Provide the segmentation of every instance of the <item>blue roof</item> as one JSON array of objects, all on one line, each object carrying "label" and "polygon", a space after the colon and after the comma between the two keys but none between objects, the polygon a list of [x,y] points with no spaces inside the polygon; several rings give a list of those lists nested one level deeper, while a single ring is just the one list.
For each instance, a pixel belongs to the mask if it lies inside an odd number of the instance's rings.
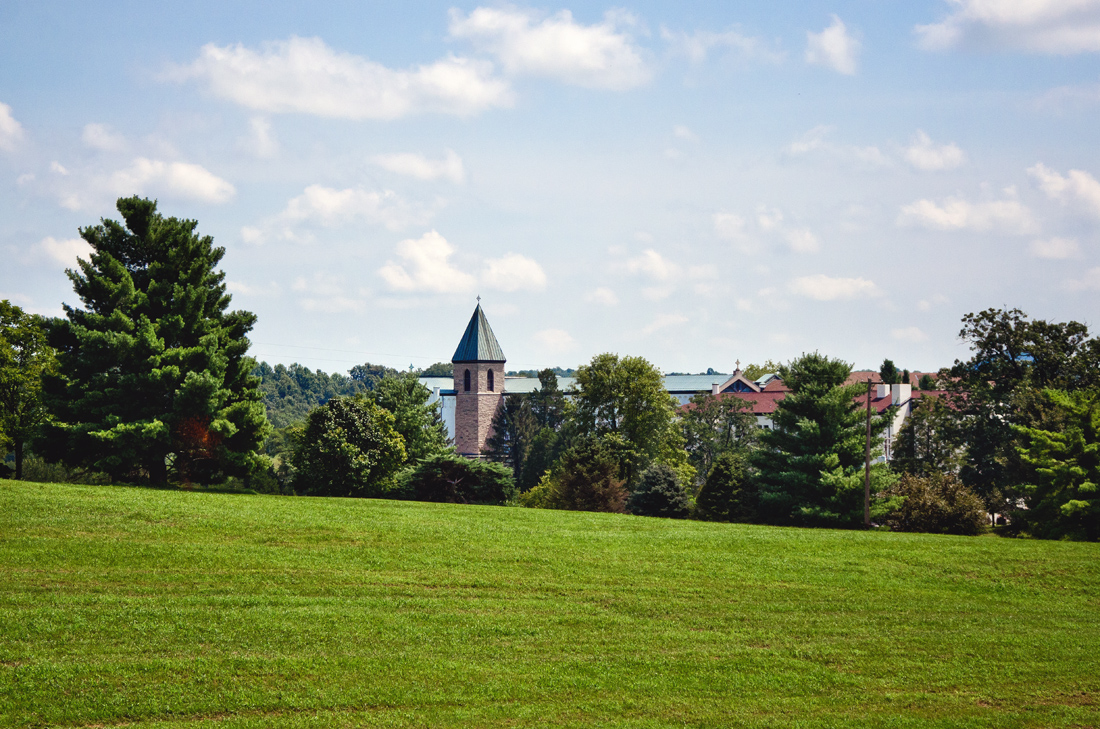
[{"label": "blue roof", "polygon": [[478,304],[452,359],[452,362],[505,362],[506,358],[479,304]]}]

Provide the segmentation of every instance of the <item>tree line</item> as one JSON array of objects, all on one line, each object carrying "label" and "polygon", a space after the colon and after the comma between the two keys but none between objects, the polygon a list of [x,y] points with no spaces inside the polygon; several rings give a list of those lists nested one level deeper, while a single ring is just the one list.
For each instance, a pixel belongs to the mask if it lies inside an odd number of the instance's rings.
[{"label": "tree line", "polygon": [[[505,396],[483,459],[471,461],[454,454],[430,392],[416,381],[417,374],[448,375],[449,363],[407,373],[367,363],[341,375],[255,362],[247,353],[255,315],[232,309],[218,265],[225,251],[197,232],[197,222],[162,216],[150,200],[135,197],[118,200],[120,218],[79,230],[93,252],[68,273],[82,306],[64,306],[65,316],[47,320],[0,301],[0,437],[19,479],[27,456],[64,466],[72,478],[159,484],[237,483],[259,490],[318,495],[383,496],[807,526],[856,527],[862,525],[865,434],[864,385],[847,385],[851,364],[814,352],[784,364],[749,365],[745,373],[777,372],[789,391],[776,407],[770,429],[760,429],[743,399],[701,393],[682,409],[664,388],[660,371],[644,358],[603,353],[573,370],[541,370],[539,391]],[[925,393],[893,445],[893,460],[872,465],[873,519],[896,529],[964,533],[980,532],[987,512],[1001,515],[1009,531],[1055,538],[1100,539],[1100,395],[1100,343],[1083,324],[1032,320],[1018,310],[992,309],[964,317],[960,337],[971,346],[972,357],[919,382]],[[872,416],[873,450],[881,453],[883,433],[893,411]],[[887,383],[910,378],[887,359],[879,373]],[[575,378],[574,390],[562,391],[556,378],[567,371]]]}]

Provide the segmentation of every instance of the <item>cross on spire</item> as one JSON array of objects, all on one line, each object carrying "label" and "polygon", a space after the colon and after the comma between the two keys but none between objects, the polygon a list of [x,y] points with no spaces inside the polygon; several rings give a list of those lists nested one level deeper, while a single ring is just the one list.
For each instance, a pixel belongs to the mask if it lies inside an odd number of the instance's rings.
[{"label": "cross on spire", "polygon": [[480,295],[476,296],[478,304],[480,303],[481,299]]},{"label": "cross on spire", "polygon": [[735,363],[737,371],[740,371],[740,361],[738,358]]}]

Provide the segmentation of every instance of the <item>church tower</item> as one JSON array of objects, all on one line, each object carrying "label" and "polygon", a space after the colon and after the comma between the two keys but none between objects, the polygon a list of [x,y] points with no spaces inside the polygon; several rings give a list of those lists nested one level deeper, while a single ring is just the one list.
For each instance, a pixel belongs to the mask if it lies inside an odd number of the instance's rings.
[{"label": "church tower", "polygon": [[479,302],[452,359],[454,367],[454,387],[456,392],[454,440],[457,452],[467,457],[479,457],[490,435],[492,420],[503,400],[506,359],[481,307]]}]

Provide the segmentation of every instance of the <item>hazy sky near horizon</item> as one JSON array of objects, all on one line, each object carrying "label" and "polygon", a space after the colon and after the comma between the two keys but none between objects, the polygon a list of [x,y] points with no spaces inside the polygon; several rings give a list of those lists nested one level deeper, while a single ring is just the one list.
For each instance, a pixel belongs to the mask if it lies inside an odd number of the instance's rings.
[{"label": "hazy sky near horizon", "polygon": [[259,315],[252,352],[258,359],[342,372],[363,361],[418,368],[451,357],[479,295],[512,369],[577,365],[604,351],[644,356],[665,371],[731,370],[734,362],[784,361],[813,349],[870,368],[888,357],[914,371],[944,366],[967,353],[957,336],[963,314],[992,307],[1017,307],[1038,318],[1100,323],[1100,0],[811,1],[799,3],[663,2],[543,4],[194,2],[188,4],[4,2],[0,17],[0,298],[51,316],[78,302],[65,273],[86,250],[77,228],[117,216],[114,199],[134,193],[157,198],[162,214],[193,219],[227,251],[222,263],[234,305]]}]

